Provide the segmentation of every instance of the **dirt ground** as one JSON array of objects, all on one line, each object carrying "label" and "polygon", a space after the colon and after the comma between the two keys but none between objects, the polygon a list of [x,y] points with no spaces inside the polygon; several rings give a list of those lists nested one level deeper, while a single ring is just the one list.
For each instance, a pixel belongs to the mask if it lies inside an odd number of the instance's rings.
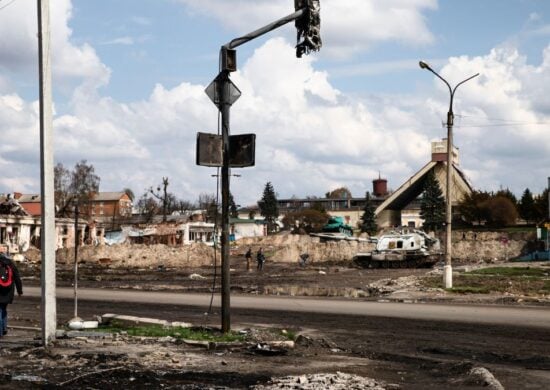
[{"label": "dirt ground", "polygon": [[[39,334],[29,329],[40,325],[39,299],[23,296],[10,306],[10,333],[0,341],[0,389],[25,388],[111,388],[124,385],[129,388],[246,389],[260,388],[283,377],[294,376],[284,384],[277,382],[270,388],[334,388],[431,389],[454,388],[479,389],[546,389],[550,380],[550,336],[546,330],[533,328],[471,325],[437,321],[405,320],[392,318],[351,316],[236,309],[232,310],[232,329],[241,330],[284,329],[297,335],[294,348],[263,348],[264,341],[261,336],[246,345],[206,349],[165,339],[134,338],[130,337],[100,338],[93,334],[57,340],[48,351],[40,347]],[[416,278],[434,271],[423,269],[361,269],[350,264],[328,263],[301,267],[296,263],[267,263],[262,272],[248,271],[242,257],[232,260],[231,285],[234,294],[265,294],[335,296],[359,299],[386,299],[389,291],[395,298],[407,291],[402,300],[411,299],[411,291],[426,296],[446,298],[446,294],[436,290],[425,290],[416,285]],[[118,269],[96,264],[82,264],[79,268],[79,287],[210,292],[216,272],[215,291],[219,289],[219,268],[207,267],[183,269],[150,268],[136,269]],[[206,316],[206,308],[151,304],[130,305],[122,303],[86,301],[79,306],[79,314],[86,319],[109,312],[157,318],[170,321],[186,321],[197,325],[218,326],[220,313],[215,311]],[[20,266],[26,286],[39,286],[39,267],[26,262]],[[61,326],[72,317],[73,300],[58,300],[58,322]],[[58,286],[72,286],[73,277],[71,266],[58,266],[57,279]],[[335,378],[322,376],[339,372],[353,375],[353,380],[344,378],[341,388]]]},{"label": "dirt ground", "polygon": [[[425,275],[429,270],[425,269],[365,269],[348,262],[315,264],[302,267],[297,263],[266,263],[262,272],[257,271],[255,261],[247,271],[246,261],[240,257],[233,257],[231,261],[231,271],[230,282],[232,292],[255,294],[365,297],[371,295],[367,289],[369,284],[383,279]],[[151,267],[147,268],[128,268],[112,267],[95,263],[84,263],[79,265],[78,276],[79,287],[151,290],[167,290],[183,292],[202,292],[219,291],[221,280],[219,263],[215,269],[214,266],[190,268]],[[31,263],[22,263],[20,267],[26,284],[38,286],[40,278],[39,265]],[[63,287],[73,286],[74,277],[73,265],[57,265],[57,285]]]}]

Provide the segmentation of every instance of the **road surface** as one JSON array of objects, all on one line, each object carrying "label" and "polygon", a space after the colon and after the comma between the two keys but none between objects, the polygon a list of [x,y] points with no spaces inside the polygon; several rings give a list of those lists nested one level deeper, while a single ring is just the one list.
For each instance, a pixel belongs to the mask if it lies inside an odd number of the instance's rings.
[{"label": "road surface", "polygon": [[[234,295],[231,300],[231,328],[263,327],[287,329],[320,341],[311,346],[301,347],[287,357],[263,358],[232,354],[238,361],[238,378],[247,373],[285,376],[298,371],[302,373],[343,371],[399,384],[404,389],[427,389],[458,388],[478,389],[485,388],[483,383],[469,381],[471,368],[485,367],[508,389],[547,389],[550,380],[550,309],[542,307],[498,306],[470,306],[464,305],[395,303],[354,300]],[[81,288],[79,292],[79,315],[86,320],[105,313],[114,313],[188,322],[198,325],[220,326],[219,298],[214,299],[214,311],[205,317],[211,295],[161,292],[96,289]],[[10,308],[10,315],[15,316],[13,324],[40,326],[40,288],[27,287],[23,297],[18,298]],[[73,288],[58,288],[57,316],[60,326],[73,317]],[[210,377],[225,375],[218,364],[200,368]],[[236,369],[230,363],[227,370]]]},{"label": "road surface", "polygon": [[[232,295],[231,300],[231,308],[332,314],[379,317],[452,322],[456,323],[485,324],[512,326],[520,325],[526,327],[550,328],[550,309],[543,307],[500,306],[474,306],[441,304],[377,302],[356,300],[260,296],[254,296]],[[161,292],[94,289],[78,289],[78,299],[108,302],[151,303],[175,305],[208,307],[211,299],[211,294],[192,294]],[[74,297],[74,290],[70,288],[61,288],[57,287],[57,297],[61,299],[69,299]],[[40,289],[36,287],[27,287],[25,291],[26,295],[35,297],[40,296]],[[219,295],[215,295],[213,302],[214,307],[220,307]]]}]

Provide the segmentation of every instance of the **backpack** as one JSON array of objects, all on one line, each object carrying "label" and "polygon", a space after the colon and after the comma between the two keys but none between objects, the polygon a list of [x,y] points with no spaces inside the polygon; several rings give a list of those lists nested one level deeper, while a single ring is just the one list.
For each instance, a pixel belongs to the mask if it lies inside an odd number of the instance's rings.
[{"label": "backpack", "polygon": [[8,288],[12,286],[13,280],[13,271],[11,266],[1,261],[0,262],[0,287],[4,288]]}]

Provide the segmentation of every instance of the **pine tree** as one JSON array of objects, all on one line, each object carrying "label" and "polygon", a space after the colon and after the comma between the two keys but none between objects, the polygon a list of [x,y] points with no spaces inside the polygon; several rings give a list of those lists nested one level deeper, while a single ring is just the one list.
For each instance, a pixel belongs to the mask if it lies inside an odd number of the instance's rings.
[{"label": "pine tree", "polygon": [[534,220],[538,223],[545,221],[550,222],[549,197],[549,190],[547,187],[543,192],[543,193],[539,195],[534,198],[535,205],[534,206]]},{"label": "pine tree", "polygon": [[234,200],[234,198],[231,192],[229,194],[229,214],[231,218],[238,218],[238,211],[237,206]]},{"label": "pine tree", "polygon": [[377,230],[377,226],[374,207],[372,203],[370,193],[366,191],[365,201],[364,212],[361,217],[361,232],[366,232],[372,235],[376,234]]},{"label": "pine tree", "polygon": [[421,208],[420,215],[424,222],[424,229],[428,231],[432,230],[437,231],[442,226],[445,221],[445,201],[440,187],[436,179],[433,170],[428,175],[424,184],[424,190],[421,202]]},{"label": "pine tree", "polygon": [[266,222],[267,222],[268,232],[272,233],[276,231],[276,221],[279,216],[278,204],[275,192],[271,182],[267,182],[264,189],[262,198],[258,203],[260,210],[260,214],[264,217]]},{"label": "pine tree", "polygon": [[522,195],[519,206],[519,214],[525,221],[529,222],[534,220],[536,212],[535,207],[535,201],[531,192],[527,187]]}]

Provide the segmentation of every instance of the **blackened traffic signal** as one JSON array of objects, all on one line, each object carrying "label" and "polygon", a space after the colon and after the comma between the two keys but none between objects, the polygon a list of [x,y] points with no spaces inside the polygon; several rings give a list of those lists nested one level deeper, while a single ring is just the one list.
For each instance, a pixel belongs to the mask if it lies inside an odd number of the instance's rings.
[{"label": "blackened traffic signal", "polygon": [[306,9],[302,17],[296,20],[295,24],[297,29],[297,34],[296,57],[301,58],[303,54],[308,54],[312,51],[319,51],[322,45],[322,42],[320,34],[320,0],[295,0],[295,10]]}]

